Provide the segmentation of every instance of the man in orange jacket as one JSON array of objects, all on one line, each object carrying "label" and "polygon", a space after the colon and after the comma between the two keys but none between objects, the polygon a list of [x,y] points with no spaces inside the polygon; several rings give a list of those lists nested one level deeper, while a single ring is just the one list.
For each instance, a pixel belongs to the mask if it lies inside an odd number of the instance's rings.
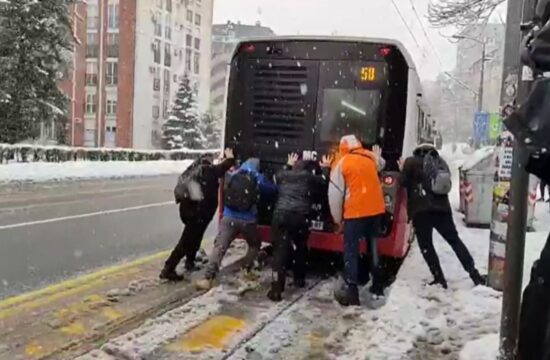
[{"label": "man in orange jacket", "polygon": [[347,286],[344,292],[335,292],[336,300],[343,305],[359,305],[358,289],[359,255],[359,243],[361,239],[366,239],[371,265],[372,285],[370,289],[371,294],[374,299],[384,296],[383,273],[378,263],[378,251],[375,237],[378,235],[381,219],[385,211],[385,205],[383,193],[378,173],[382,170],[385,164],[378,147],[372,152],[364,148],[358,138],[354,135],[343,136],[340,142],[340,158],[332,170],[328,196],[332,216],[337,225],[343,222],[344,238],[344,279]]}]

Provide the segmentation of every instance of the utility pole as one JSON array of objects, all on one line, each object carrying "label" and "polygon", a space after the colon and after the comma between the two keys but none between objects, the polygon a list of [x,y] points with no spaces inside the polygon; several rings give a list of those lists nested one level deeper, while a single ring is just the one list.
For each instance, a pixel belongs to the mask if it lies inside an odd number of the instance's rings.
[{"label": "utility pole", "polygon": [[478,93],[478,102],[477,111],[480,112],[483,110],[483,105],[484,83],[485,64],[486,60],[486,41],[481,42],[482,49],[481,64],[480,79],[480,83]]},{"label": "utility pole", "polygon": [[[489,262],[489,285],[494,288],[503,290],[503,297],[500,336],[500,360],[515,360],[516,356],[523,273],[529,177],[524,168],[529,153],[520,139],[515,139],[512,153],[507,139],[512,135],[504,131],[501,135],[501,147],[497,151],[498,166],[496,170],[493,200],[493,214],[491,228]],[[503,85],[501,91],[501,103],[503,108],[522,103],[527,97],[532,80],[526,67],[521,72],[520,53],[522,35],[520,24],[532,20],[537,0],[508,0],[505,52],[503,68]],[[512,156],[510,164],[510,153]]]}]

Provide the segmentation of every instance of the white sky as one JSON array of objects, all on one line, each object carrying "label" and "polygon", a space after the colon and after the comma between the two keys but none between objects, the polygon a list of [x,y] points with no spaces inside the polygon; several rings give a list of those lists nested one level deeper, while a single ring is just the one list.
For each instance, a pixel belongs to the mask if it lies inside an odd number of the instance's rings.
[{"label": "white sky", "polygon": [[[454,69],[456,55],[455,46],[440,34],[440,30],[430,28],[426,17],[429,0],[394,0],[397,5],[420,46],[416,45],[415,41],[401,20],[391,0],[214,0],[214,23],[224,23],[228,20],[251,24],[260,19],[262,25],[270,27],[279,35],[299,34],[304,35],[329,35],[334,32],[340,35],[382,37],[395,38],[403,42],[413,57],[422,79],[434,79],[441,70],[450,70]],[[412,1],[423,23],[433,47],[427,39],[411,6]],[[453,31],[446,30],[447,35]],[[439,63],[437,56],[441,59]]]}]

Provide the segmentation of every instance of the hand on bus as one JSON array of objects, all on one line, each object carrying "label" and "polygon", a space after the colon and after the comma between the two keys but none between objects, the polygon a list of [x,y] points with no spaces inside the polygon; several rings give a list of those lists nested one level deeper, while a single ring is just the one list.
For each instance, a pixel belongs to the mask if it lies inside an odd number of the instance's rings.
[{"label": "hand on bus", "polygon": [[296,153],[290,153],[288,156],[287,164],[290,166],[294,166],[299,159],[299,155]]},{"label": "hand on bus", "polygon": [[332,155],[323,155],[322,160],[320,163],[320,166],[323,167],[327,168],[331,167],[331,165],[334,159],[334,156]]},{"label": "hand on bus", "polygon": [[229,159],[233,159],[234,158],[234,154],[233,149],[229,148],[226,148],[224,151],[225,158]]},{"label": "hand on bus", "polygon": [[400,158],[398,161],[398,166],[400,171],[402,171],[404,166],[405,160],[404,158]]},{"label": "hand on bus", "polygon": [[377,157],[381,157],[382,155],[382,148],[378,145],[374,144],[376,145],[373,145],[372,150]]}]

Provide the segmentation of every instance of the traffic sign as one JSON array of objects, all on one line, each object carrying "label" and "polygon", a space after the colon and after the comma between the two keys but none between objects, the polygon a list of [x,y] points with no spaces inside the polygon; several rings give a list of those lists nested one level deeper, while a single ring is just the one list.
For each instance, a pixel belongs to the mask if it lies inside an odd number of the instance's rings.
[{"label": "traffic sign", "polygon": [[476,112],[474,118],[474,137],[475,143],[479,144],[488,142],[489,130],[489,114],[486,112]]}]

